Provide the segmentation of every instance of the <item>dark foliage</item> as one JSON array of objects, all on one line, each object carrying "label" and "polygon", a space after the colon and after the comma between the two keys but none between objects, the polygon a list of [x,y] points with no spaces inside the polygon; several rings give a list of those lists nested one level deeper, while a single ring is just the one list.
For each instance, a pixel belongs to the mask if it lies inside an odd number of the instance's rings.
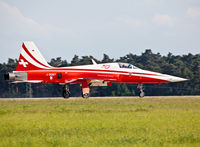
[{"label": "dark foliage", "polygon": [[[143,54],[139,56],[131,53],[127,54],[127,55],[116,60],[112,59],[107,55],[103,53],[103,59],[100,61],[91,56],[82,56],[80,59],[79,56],[75,55],[70,64],[65,60],[63,60],[59,57],[55,59],[51,59],[50,64],[56,67],[72,66],[81,65],[92,64],[91,59],[94,59],[97,63],[118,62],[123,62],[130,63],[140,68],[181,77],[185,78],[190,79],[189,81],[177,83],[163,84],[160,87],[156,84],[146,84],[145,89],[146,95],[200,95],[200,54],[193,55],[191,54],[179,56],[179,55],[176,56],[171,53],[170,52],[167,56],[163,56],[158,53],[156,54],[152,53],[151,49],[147,49]],[[58,84],[28,84],[24,83],[20,84],[13,84],[9,83],[3,79],[3,74],[12,71],[16,69],[17,61],[16,59],[8,59],[7,63],[0,64],[0,97],[30,97],[28,96],[37,97],[60,97],[61,95],[62,86]],[[136,84],[114,84],[110,87],[91,87],[91,96],[131,96],[138,95],[138,90]],[[74,85],[70,85],[70,89],[72,96],[81,96],[81,90],[80,85],[76,84]]]}]

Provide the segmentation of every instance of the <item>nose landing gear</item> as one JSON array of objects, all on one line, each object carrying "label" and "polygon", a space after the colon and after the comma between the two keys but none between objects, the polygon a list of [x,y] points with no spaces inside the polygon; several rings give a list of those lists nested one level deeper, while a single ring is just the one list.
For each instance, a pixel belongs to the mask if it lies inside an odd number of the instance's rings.
[{"label": "nose landing gear", "polygon": [[138,87],[140,90],[139,97],[144,97],[145,96],[143,84],[142,83],[138,85]]}]

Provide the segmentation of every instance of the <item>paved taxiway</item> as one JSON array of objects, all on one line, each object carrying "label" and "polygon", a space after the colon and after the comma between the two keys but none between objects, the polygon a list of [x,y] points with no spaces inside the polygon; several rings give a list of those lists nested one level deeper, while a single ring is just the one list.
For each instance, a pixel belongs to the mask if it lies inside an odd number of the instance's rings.
[{"label": "paved taxiway", "polygon": [[[44,100],[53,99],[57,99],[55,100],[61,99],[61,100],[65,98],[59,97],[43,97],[41,98],[0,98],[0,100]],[[200,98],[199,94],[198,96],[147,96],[142,98],[187,98],[185,97],[190,98]],[[124,96],[120,97],[91,97],[88,99],[115,99],[126,98],[130,98],[128,99],[133,98],[140,98],[137,96],[129,96],[125,97]],[[82,99],[82,97],[71,97],[68,99]],[[68,100],[67,98],[66,100]]]}]

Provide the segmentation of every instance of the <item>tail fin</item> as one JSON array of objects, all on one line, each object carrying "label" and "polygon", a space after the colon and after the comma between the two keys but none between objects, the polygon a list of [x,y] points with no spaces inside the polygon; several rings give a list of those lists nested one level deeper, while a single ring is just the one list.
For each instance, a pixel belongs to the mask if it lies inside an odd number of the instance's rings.
[{"label": "tail fin", "polygon": [[34,43],[30,41],[26,41],[28,42],[23,42],[21,52],[19,57],[18,64],[16,70],[17,71],[24,71],[33,70],[44,69],[48,69],[52,68],[46,61]]}]

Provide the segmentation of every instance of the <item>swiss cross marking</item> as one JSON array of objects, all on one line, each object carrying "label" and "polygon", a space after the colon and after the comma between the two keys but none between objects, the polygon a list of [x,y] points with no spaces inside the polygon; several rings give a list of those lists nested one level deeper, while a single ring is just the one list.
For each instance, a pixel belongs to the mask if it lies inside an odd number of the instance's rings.
[{"label": "swiss cross marking", "polygon": [[24,62],[24,60],[22,58],[19,63],[19,64],[25,66],[23,67],[27,67],[28,63],[29,62]]}]

